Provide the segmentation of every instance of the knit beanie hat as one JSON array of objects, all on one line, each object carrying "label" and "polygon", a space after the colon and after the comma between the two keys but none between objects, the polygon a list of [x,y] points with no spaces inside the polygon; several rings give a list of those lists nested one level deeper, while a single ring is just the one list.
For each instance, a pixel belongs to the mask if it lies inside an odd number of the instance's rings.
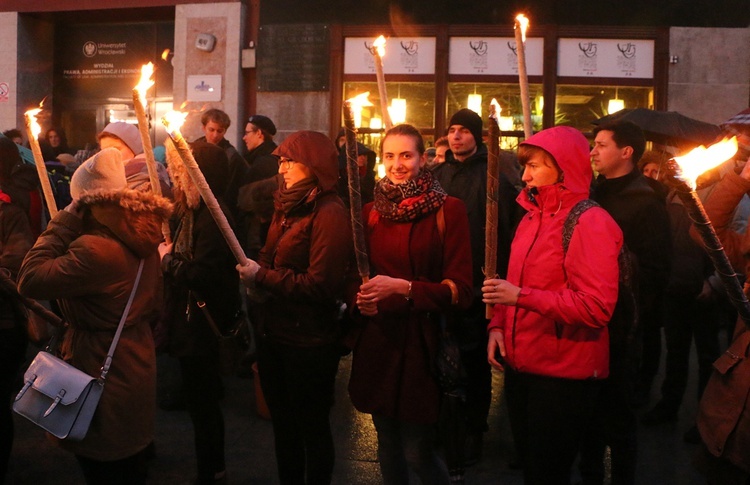
[{"label": "knit beanie hat", "polygon": [[271,119],[263,115],[257,115],[257,114],[249,117],[248,122],[267,132],[272,136],[276,134],[277,130],[274,124]]},{"label": "knit beanie hat", "polygon": [[475,139],[477,146],[481,145],[483,141],[482,138],[482,120],[478,114],[472,110],[467,108],[464,108],[455,113],[451,118],[448,126],[460,125],[466,128],[471,132]]},{"label": "knit beanie hat", "polygon": [[72,175],[70,183],[70,191],[73,199],[78,199],[87,194],[95,192],[117,192],[127,188],[127,184],[123,162],[120,152],[114,148],[107,148],[97,153],[82,164]]},{"label": "knit beanie hat", "polygon": [[135,125],[123,122],[112,122],[107,125],[97,138],[100,139],[108,134],[113,135],[122,140],[135,155],[138,155],[144,152],[140,136],[138,129]]}]

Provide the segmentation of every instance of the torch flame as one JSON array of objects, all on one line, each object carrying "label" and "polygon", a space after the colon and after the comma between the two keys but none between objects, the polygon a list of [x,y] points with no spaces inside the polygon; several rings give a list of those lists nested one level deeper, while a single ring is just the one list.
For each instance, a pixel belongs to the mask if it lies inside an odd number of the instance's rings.
[{"label": "torch flame", "polygon": [[700,146],[692,150],[684,156],[673,157],[680,169],[680,173],[676,177],[683,181],[695,191],[697,178],[702,174],[707,171],[718,166],[725,161],[733,157],[738,149],[738,144],[735,136],[730,139],[725,138],[721,141],[708,147]]},{"label": "torch flame", "polygon": [[385,50],[386,40],[384,36],[380,35],[373,43],[373,47],[376,48],[378,54],[381,58],[385,56]]},{"label": "torch flame", "polygon": [[499,104],[496,100],[497,99],[493,98],[490,103],[491,108],[495,108],[490,111],[490,118],[497,120],[495,121],[499,120],[500,114],[502,110],[501,106]]},{"label": "torch flame", "polygon": [[28,124],[34,137],[34,138],[38,138],[42,132],[41,127],[37,119],[37,115],[41,112],[42,108],[41,107],[32,110],[28,110],[25,114]]},{"label": "torch flame", "polygon": [[172,110],[166,113],[162,118],[162,124],[164,124],[166,130],[170,135],[174,133],[179,131],[187,116],[187,113]]},{"label": "torch flame", "polygon": [[369,97],[370,92],[368,91],[355,96],[347,100],[345,100],[351,104],[352,108],[359,107],[364,107],[373,106],[368,97]]},{"label": "torch flame", "polygon": [[150,62],[142,66],[141,71],[141,77],[138,84],[133,88],[138,91],[139,98],[145,109],[146,105],[146,92],[154,85],[154,81],[152,78],[154,71],[154,64]]},{"label": "torch flame", "polygon": [[368,91],[355,96],[347,100],[346,102],[349,103],[352,111],[352,115],[354,119],[355,127],[360,127],[362,122],[362,108],[365,107],[373,106],[368,97],[370,93]]},{"label": "torch flame", "polygon": [[518,14],[515,19],[516,21],[514,28],[520,28],[522,33],[522,42],[526,43],[526,32],[529,25],[529,19],[523,14]]}]

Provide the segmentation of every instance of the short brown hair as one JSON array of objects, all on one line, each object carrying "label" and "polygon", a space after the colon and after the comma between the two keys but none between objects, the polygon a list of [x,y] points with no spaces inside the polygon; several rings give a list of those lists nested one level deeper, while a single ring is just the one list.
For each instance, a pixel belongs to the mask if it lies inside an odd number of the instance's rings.
[{"label": "short brown hair", "polygon": [[202,126],[206,126],[209,121],[212,121],[218,124],[226,130],[230,127],[231,121],[229,117],[226,113],[221,110],[217,109],[210,109],[202,114],[201,119]]}]

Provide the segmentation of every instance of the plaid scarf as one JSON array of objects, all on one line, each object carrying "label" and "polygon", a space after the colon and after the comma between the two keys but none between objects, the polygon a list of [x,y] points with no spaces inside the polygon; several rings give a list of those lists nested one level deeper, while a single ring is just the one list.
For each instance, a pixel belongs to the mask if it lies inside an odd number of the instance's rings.
[{"label": "plaid scarf", "polygon": [[386,219],[396,222],[407,222],[415,220],[438,210],[443,204],[447,195],[437,180],[429,170],[421,169],[417,177],[402,184],[395,184],[386,177],[382,178],[375,187],[374,202],[374,209]]}]

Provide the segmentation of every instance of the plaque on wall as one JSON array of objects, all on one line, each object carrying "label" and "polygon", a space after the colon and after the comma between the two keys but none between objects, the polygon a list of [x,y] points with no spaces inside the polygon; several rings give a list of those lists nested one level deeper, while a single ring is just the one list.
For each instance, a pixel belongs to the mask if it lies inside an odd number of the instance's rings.
[{"label": "plaque on wall", "polygon": [[159,96],[172,95],[172,66],[160,60],[159,56],[164,48],[172,48],[174,27],[170,24],[110,24],[108,25],[73,25],[63,31],[56,32],[56,59],[55,68],[56,90],[70,98],[93,99],[131,98],[132,90],[140,78],[141,66],[149,62],[154,62],[156,86],[149,94]]},{"label": "plaque on wall", "polygon": [[259,34],[257,68],[258,91],[274,92],[295,91],[327,91],[329,87],[329,27],[324,24],[282,24],[278,25],[264,25],[259,28]]}]

